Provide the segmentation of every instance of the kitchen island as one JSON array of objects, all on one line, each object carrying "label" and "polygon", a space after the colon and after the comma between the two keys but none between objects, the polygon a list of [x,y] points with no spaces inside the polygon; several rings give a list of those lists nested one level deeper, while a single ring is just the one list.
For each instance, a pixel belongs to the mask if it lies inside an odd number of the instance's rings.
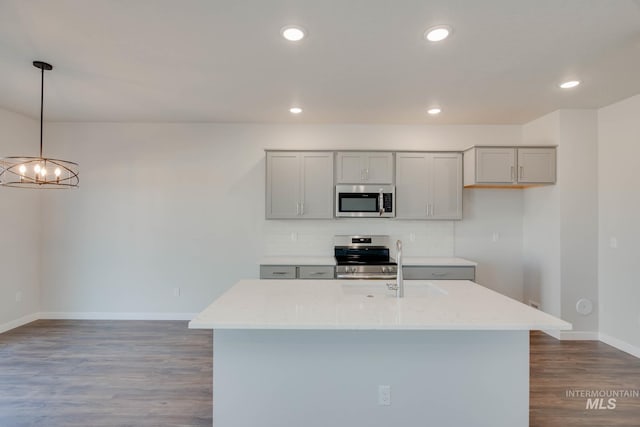
[{"label": "kitchen island", "polygon": [[529,383],[529,330],[570,330],[570,324],[469,281],[405,281],[406,298],[397,299],[382,281],[316,280],[244,280],[237,283],[189,323],[190,328],[214,329],[214,423],[215,427],[282,426],[464,426],[519,427],[528,425]]}]

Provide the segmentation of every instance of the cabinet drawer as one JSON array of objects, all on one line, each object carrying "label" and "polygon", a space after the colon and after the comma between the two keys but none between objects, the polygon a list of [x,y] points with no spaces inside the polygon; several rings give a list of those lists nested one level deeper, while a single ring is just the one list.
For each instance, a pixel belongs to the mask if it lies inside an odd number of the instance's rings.
[{"label": "cabinet drawer", "polygon": [[475,280],[475,267],[471,266],[453,266],[445,267],[423,266],[405,266],[403,269],[403,275],[404,279],[413,280]]},{"label": "cabinet drawer", "polygon": [[260,279],[296,279],[296,266],[282,266],[260,265]]},{"label": "cabinet drawer", "polygon": [[300,266],[299,270],[298,279],[334,279],[335,269],[331,266]]}]

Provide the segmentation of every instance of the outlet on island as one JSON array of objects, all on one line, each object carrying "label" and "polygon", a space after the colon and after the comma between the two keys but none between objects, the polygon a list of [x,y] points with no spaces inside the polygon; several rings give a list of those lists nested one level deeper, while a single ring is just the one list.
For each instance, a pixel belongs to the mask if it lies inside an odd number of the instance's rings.
[{"label": "outlet on island", "polygon": [[378,404],[383,406],[387,406],[391,405],[391,390],[389,385],[379,385],[378,388]]}]

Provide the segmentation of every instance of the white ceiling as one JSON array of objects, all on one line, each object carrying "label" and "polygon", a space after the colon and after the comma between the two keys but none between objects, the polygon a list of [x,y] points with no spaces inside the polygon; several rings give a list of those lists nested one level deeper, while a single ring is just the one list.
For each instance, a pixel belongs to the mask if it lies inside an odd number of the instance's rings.
[{"label": "white ceiling", "polygon": [[[0,107],[35,117],[39,115],[39,71],[30,64],[35,59],[51,62],[55,69],[45,75],[45,119],[57,121],[249,122],[469,124],[520,124],[560,108],[597,108],[640,92],[640,0],[627,0],[163,0],[0,0]],[[422,39],[425,28],[444,23],[454,26],[453,36],[439,44],[431,44]],[[285,24],[297,24],[308,30],[308,37],[296,45],[281,38],[279,31]],[[577,77],[584,84],[570,91],[558,89],[558,82]],[[438,104],[444,111],[438,118],[426,115],[426,108]],[[287,109],[294,104],[304,107],[304,114],[293,117]]]}]

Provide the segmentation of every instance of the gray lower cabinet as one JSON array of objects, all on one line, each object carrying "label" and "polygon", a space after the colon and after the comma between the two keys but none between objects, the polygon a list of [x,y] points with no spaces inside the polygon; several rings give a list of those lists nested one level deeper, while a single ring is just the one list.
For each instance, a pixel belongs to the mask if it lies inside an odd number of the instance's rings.
[{"label": "gray lower cabinet", "polygon": [[403,266],[403,278],[409,280],[468,280],[475,281],[475,266]]},{"label": "gray lower cabinet", "polygon": [[295,266],[282,266],[264,265],[260,265],[260,279],[295,279],[297,270]]},{"label": "gray lower cabinet", "polygon": [[335,266],[294,266],[288,265],[286,266],[260,265],[260,279],[318,279],[334,279],[335,273]]},{"label": "gray lower cabinet", "polygon": [[298,279],[333,279],[335,275],[335,268],[332,266],[298,266]]}]

